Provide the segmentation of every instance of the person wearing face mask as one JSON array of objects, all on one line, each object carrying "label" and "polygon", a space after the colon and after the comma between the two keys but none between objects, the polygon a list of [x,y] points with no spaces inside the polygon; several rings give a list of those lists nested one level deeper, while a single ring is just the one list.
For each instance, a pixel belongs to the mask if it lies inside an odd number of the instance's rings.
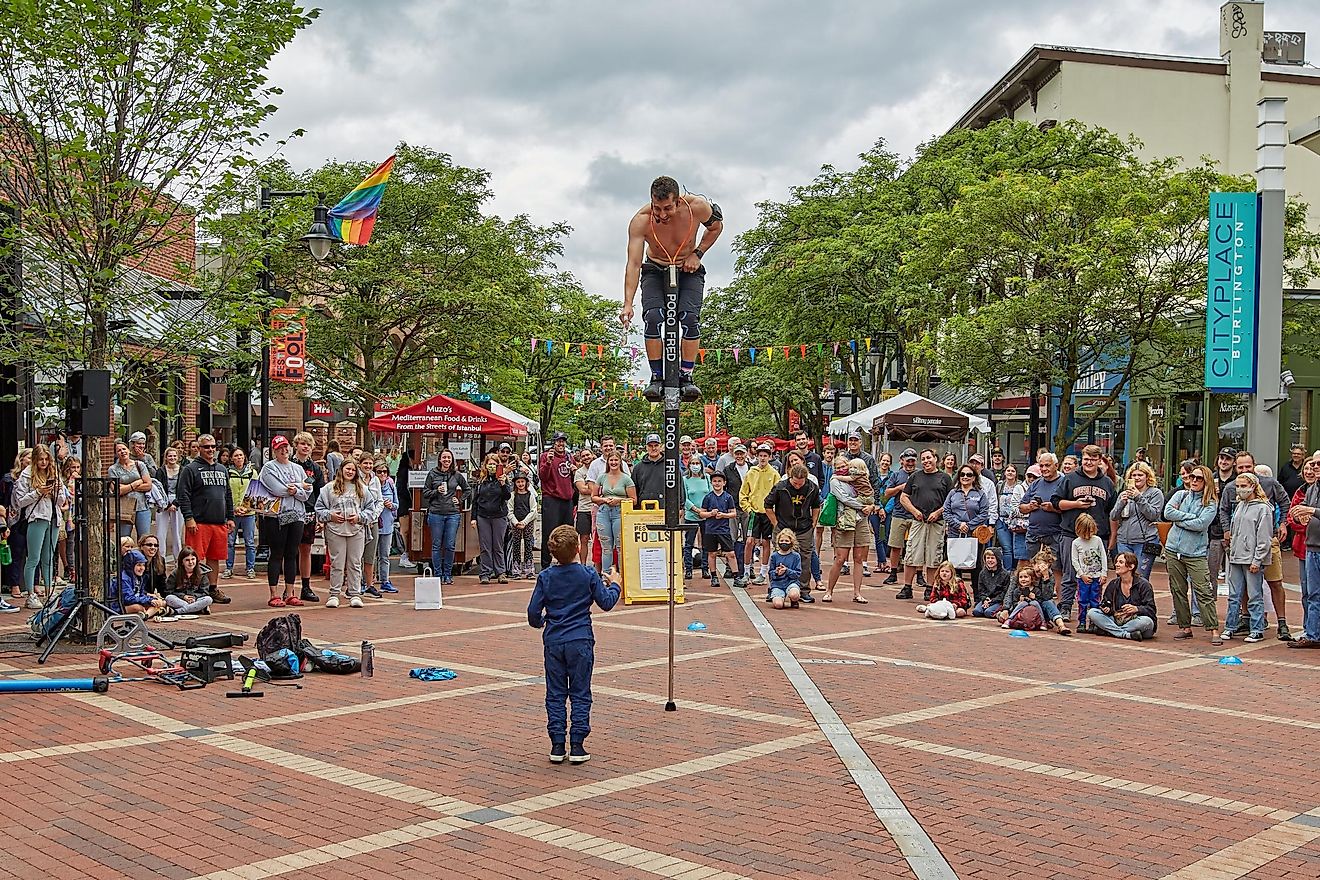
[{"label": "person wearing face mask", "polygon": [[769,571],[770,575],[767,602],[778,610],[786,606],[797,609],[801,600],[802,559],[797,550],[795,533],[791,530],[786,528],[779,532],[776,538],[776,549],[770,556]]},{"label": "person wearing face mask", "polygon": [[1231,536],[1228,557],[1230,585],[1229,600],[1222,640],[1230,639],[1238,625],[1244,592],[1246,597],[1250,621],[1249,632],[1244,641],[1251,643],[1263,641],[1265,628],[1264,597],[1264,570],[1270,560],[1274,530],[1274,508],[1255,473],[1245,472],[1237,475],[1235,482],[1236,505],[1229,531]]},{"label": "person wearing face mask", "polygon": [[[689,524],[699,524],[702,519],[700,512],[705,498],[712,490],[711,482],[699,457],[693,456],[688,461],[683,476],[685,522]],[[698,529],[689,529],[684,531],[684,553],[683,558],[685,579],[689,579],[693,576],[694,564],[694,544],[696,553],[700,558],[700,567],[704,578],[710,580],[712,576],[706,556],[697,543]]]}]

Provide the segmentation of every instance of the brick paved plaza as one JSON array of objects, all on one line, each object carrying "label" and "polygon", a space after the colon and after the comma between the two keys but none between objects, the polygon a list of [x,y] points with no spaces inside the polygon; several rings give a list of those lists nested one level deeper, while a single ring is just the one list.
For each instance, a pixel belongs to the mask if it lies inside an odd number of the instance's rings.
[{"label": "brick paved plaza", "polygon": [[[1320,652],[1287,651],[1279,641],[1225,645],[1244,665],[1220,666],[1206,639],[1175,643],[1170,626],[1142,645],[1091,636],[1013,638],[989,622],[925,622],[877,585],[866,607],[846,601],[775,613],[754,589],[742,600],[699,580],[678,612],[677,713],[665,713],[667,609],[626,605],[596,616],[597,661],[590,763],[554,766],[546,760],[539,635],[524,623],[530,582],[483,588],[461,577],[440,611],[413,611],[411,579],[398,577],[398,601],[372,601],[363,610],[303,608],[304,633],[317,643],[377,644],[375,678],[308,676],[302,690],[266,687],[264,699],[226,700],[229,681],[186,693],[155,683],[118,684],[107,694],[0,695],[7,842],[0,876],[28,878],[577,878],[1045,877],[1314,878],[1320,876]],[[184,628],[255,632],[270,615],[263,586],[233,580],[234,603]],[[92,655],[67,650],[38,670],[34,657],[9,654],[0,674],[90,675]],[[409,679],[409,667],[449,666],[458,679],[430,684]],[[755,626],[762,609],[774,630]]]}]

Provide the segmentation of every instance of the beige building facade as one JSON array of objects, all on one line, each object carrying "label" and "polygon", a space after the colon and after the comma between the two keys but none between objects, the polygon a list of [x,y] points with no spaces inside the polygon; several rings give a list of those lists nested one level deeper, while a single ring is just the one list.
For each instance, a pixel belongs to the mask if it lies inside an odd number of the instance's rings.
[{"label": "beige building facade", "polygon": [[[1320,68],[1263,61],[1266,35],[1264,2],[1225,3],[1219,13],[1219,55],[1206,57],[1154,55],[1101,49],[1035,45],[962,116],[953,127],[978,127],[1006,117],[1042,125],[1072,119],[1140,139],[1146,157],[1179,157],[1190,164],[1206,156],[1230,174],[1253,174],[1256,168],[1257,101],[1265,97],[1284,97],[1290,126],[1297,127],[1320,116]],[[1287,190],[1307,201],[1314,226],[1320,229],[1320,156],[1297,145],[1286,148]]]},{"label": "beige building facade", "polygon": [[[1072,119],[1140,140],[1145,158],[1177,157],[1191,165],[1206,157],[1227,173],[1252,176],[1256,170],[1258,101],[1282,96],[1290,130],[1304,129],[1320,115],[1320,70],[1297,62],[1298,34],[1266,29],[1265,2],[1229,2],[1220,7],[1218,54],[1201,57],[1158,55],[1103,49],[1035,45],[958,119],[953,128],[983,126],[1005,117],[1045,127]],[[1143,446],[1168,482],[1179,460],[1193,455],[1211,461],[1219,447],[1249,445],[1244,425],[1249,399],[1241,394],[1211,394],[1203,388],[1147,388],[1125,393],[1077,443],[1097,442],[1122,461],[1130,460],[1133,450]],[[1295,373],[1296,384],[1284,409],[1279,451],[1257,450],[1265,461],[1286,460],[1289,443],[1320,446],[1320,371],[1320,361],[1289,351],[1289,340],[1284,340],[1284,366]],[[1320,231],[1320,155],[1300,146],[1286,147],[1286,192],[1307,202],[1310,228]],[[1021,410],[1000,415],[997,401],[988,409],[997,441],[1014,456],[1026,445],[1027,417]],[[1293,49],[1293,61],[1267,60],[1284,43]],[[1320,296],[1317,291],[1292,291],[1293,298]],[[1079,386],[1076,399],[1085,405],[1088,393]],[[1051,420],[1060,416],[1051,405]]]}]

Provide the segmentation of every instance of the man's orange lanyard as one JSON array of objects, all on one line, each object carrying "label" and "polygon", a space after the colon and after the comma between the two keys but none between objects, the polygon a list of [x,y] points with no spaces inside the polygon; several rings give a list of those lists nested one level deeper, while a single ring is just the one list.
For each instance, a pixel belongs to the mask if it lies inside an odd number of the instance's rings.
[{"label": "man's orange lanyard", "polygon": [[[677,266],[676,252],[672,253],[662,244],[655,226],[654,214],[649,214],[650,226],[656,246],[660,250],[670,266]],[[690,240],[694,237],[696,221],[689,202],[684,195],[683,200],[689,211],[689,230],[684,240]],[[681,252],[681,243],[677,249]]]}]

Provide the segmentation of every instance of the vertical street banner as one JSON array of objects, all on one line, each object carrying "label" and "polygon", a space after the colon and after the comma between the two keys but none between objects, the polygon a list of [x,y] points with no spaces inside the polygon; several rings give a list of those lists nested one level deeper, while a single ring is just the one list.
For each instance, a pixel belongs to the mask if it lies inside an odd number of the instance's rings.
[{"label": "vertical street banner", "polygon": [[718,404],[708,403],[703,405],[704,421],[704,436],[708,437],[713,436],[717,433]]},{"label": "vertical street banner", "polygon": [[800,429],[801,423],[800,414],[795,410],[790,408],[788,411],[788,436],[791,437]]},{"label": "vertical street banner", "polygon": [[1212,392],[1231,393],[1255,393],[1257,346],[1259,201],[1256,192],[1244,193],[1211,193],[1209,211],[1205,365],[1204,369],[1205,387]]},{"label": "vertical street banner", "polygon": [[271,311],[272,340],[270,346],[269,376],[272,380],[300,384],[306,381],[306,347],[307,337],[305,317],[295,308],[278,308]]}]

